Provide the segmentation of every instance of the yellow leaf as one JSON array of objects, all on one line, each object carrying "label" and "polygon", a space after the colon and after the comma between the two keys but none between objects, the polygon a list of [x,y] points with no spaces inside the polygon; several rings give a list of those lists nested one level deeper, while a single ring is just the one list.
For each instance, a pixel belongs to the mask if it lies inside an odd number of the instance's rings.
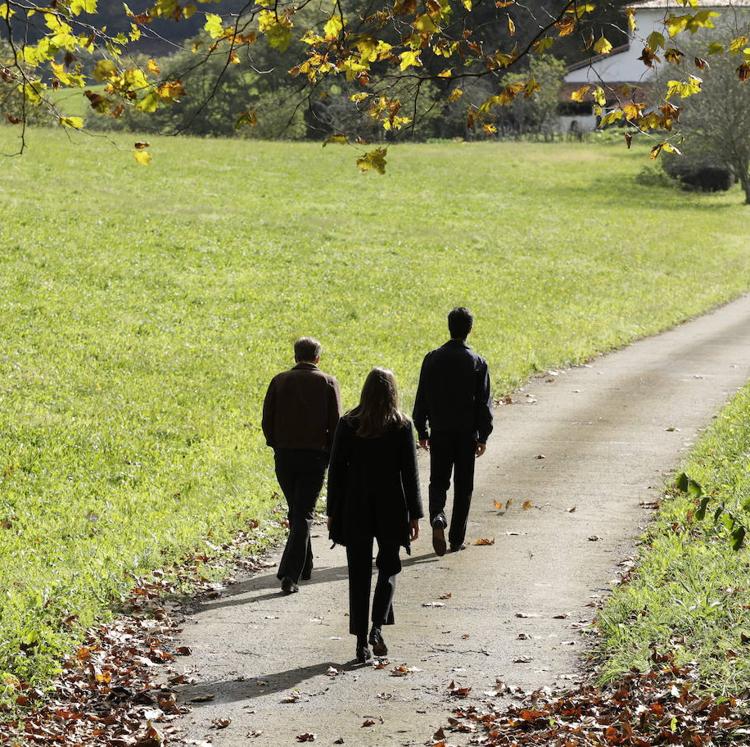
[{"label": "yellow leaf", "polygon": [[606,55],[610,53],[613,47],[611,43],[602,35],[595,43],[593,48],[596,53],[602,55]]},{"label": "yellow leaf", "polygon": [[623,119],[623,110],[618,108],[613,110],[609,112],[603,117],[601,119],[599,123],[599,128],[604,128],[613,123],[619,121]]},{"label": "yellow leaf", "polygon": [[549,36],[545,36],[534,43],[533,47],[534,51],[538,54],[542,54],[552,47],[554,44],[554,38]]},{"label": "yellow leaf", "polygon": [[593,94],[595,102],[600,106],[606,106],[606,96],[604,90],[601,86],[597,86],[595,89]]},{"label": "yellow leaf", "polygon": [[634,34],[637,29],[637,25],[635,15],[635,10],[631,7],[626,8],[627,21],[628,19],[628,28],[631,35]]},{"label": "yellow leaf", "polygon": [[374,150],[367,152],[357,159],[357,167],[364,173],[368,171],[374,170],[381,174],[385,174],[387,148],[375,148]]},{"label": "yellow leaf", "polygon": [[454,88],[451,92],[448,97],[448,101],[452,103],[459,100],[463,95],[463,90],[459,88]]},{"label": "yellow leaf", "polygon": [[634,121],[639,118],[644,107],[641,103],[630,102],[623,105],[623,111],[626,119],[630,121]]},{"label": "yellow leaf", "polygon": [[84,126],[84,121],[82,117],[61,117],[59,121],[62,126],[65,127],[75,129],[82,129]]},{"label": "yellow leaf", "polygon": [[224,28],[222,19],[219,15],[212,13],[206,13],[206,22],[204,26],[204,29],[212,39],[217,39],[224,36]]},{"label": "yellow leaf", "polygon": [[323,143],[323,147],[329,144],[339,144],[344,145],[349,143],[348,139],[346,135],[342,134],[336,134],[328,137]]},{"label": "yellow leaf", "polygon": [[741,36],[731,40],[728,48],[730,52],[734,54],[742,51],[748,41],[748,36]]},{"label": "yellow leaf", "polygon": [[149,59],[147,65],[148,71],[154,75],[159,75],[161,71],[158,64],[153,59]]},{"label": "yellow leaf", "polygon": [[401,61],[400,66],[400,70],[403,71],[411,67],[418,67],[422,65],[420,58],[420,51],[404,51],[399,56]]},{"label": "yellow leaf", "polygon": [[137,149],[133,151],[133,155],[137,163],[143,166],[147,166],[151,164],[152,158],[151,154],[147,150]]},{"label": "yellow leaf", "polygon": [[113,61],[106,59],[102,59],[97,62],[92,73],[95,80],[102,82],[113,77],[118,74],[117,66]]},{"label": "yellow leaf", "polygon": [[343,28],[343,24],[341,18],[337,15],[333,15],[326,23],[324,26],[324,31],[325,39],[331,41],[338,38]]},{"label": "yellow leaf", "polygon": [[357,93],[350,96],[350,101],[355,103],[359,103],[367,99],[371,94],[369,93],[363,92],[361,93]]},{"label": "yellow leaf", "polygon": [[514,22],[512,18],[508,14],[507,19],[507,25],[508,31],[510,36],[514,36],[516,31],[516,27]]},{"label": "yellow leaf", "polygon": [[467,11],[471,12],[472,8],[472,0],[462,0],[463,5]]},{"label": "yellow leaf", "polygon": [[494,124],[488,123],[483,125],[483,130],[485,134],[490,135],[497,133],[497,128]]},{"label": "yellow leaf", "polygon": [[291,41],[291,29],[293,25],[290,19],[284,15],[277,16],[274,11],[264,10],[258,14],[258,28],[266,37],[270,46],[282,52],[286,51]]},{"label": "yellow leaf", "polygon": [[581,102],[583,101],[586,94],[587,94],[591,87],[590,85],[583,85],[578,89],[572,92],[570,97],[572,101]]},{"label": "yellow leaf", "polygon": [[452,70],[453,69],[449,68],[438,73],[438,77],[445,78],[451,78],[452,76]]}]

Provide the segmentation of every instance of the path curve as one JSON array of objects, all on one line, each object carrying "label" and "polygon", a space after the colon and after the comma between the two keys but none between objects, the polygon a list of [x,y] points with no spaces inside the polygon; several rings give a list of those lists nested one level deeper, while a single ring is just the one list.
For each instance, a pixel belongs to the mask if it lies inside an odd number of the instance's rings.
[{"label": "path curve", "polygon": [[[591,365],[537,377],[496,412],[495,430],[485,456],[480,459],[467,539],[494,538],[496,543],[439,558],[433,555],[426,530],[399,578],[395,609],[397,625],[384,631],[391,650],[390,665],[382,670],[352,666],[354,642],[347,632],[347,586],[344,549],[329,550],[322,525],[315,533],[315,577],[291,597],[280,596],[274,570],[237,581],[219,598],[205,602],[187,617],[181,642],[193,650],[187,669],[198,680],[180,694],[185,701],[206,693],[214,699],[195,706],[182,722],[193,745],[209,738],[214,745],[294,745],[302,732],[316,733],[315,744],[382,745],[423,745],[450,712],[446,691],[451,681],[473,688],[472,696],[492,688],[496,678],[526,689],[573,680],[585,640],[580,632],[595,614],[591,604],[606,594],[651,513],[640,505],[658,498],[665,478],[722,405],[747,379],[750,372],[750,295],[709,314],[594,361]],[[418,669],[398,678],[390,672],[401,663]],[[226,729],[209,728],[216,718],[232,720]],[[511,500],[511,508],[499,513],[494,503]],[[426,497],[426,460],[421,457],[422,483]],[[295,689],[300,692],[297,702],[282,703]],[[465,744],[458,734],[450,742]],[[535,508],[521,508],[528,499]]]}]

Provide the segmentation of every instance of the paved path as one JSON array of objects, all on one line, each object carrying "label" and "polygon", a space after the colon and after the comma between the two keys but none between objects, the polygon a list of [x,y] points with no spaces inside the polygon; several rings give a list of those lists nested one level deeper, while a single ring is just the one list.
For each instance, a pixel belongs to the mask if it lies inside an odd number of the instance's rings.
[{"label": "paved path", "polygon": [[[196,684],[185,689],[184,700],[209,693],[214,699],[196,706],[183,722],[191,740],[211,739],[215,745],[292,745],[303,732],[316,733],[316,744],[381,745],[422,745],[451,711],[446,692],[452,680],[481,697],[499,679],[526,689],[573,678],[586,639],[579,632],[594,614],[591,603],[606,594],[651,512],[639,504],[658,499],[663,481],[721,406],[750,376],[750,297],[745,297],[710,314],[596,360],[592,365],[536,378],[496,412],[496,427],[486,455],[479,461],[468,539],[494,538],[496,543],[439,558],[432,554],[428,532],[416,543],[400,577],[395,606],[397,625],[383,630],[391,650],[390,664],[381,670],[353,666],[354,641],[347,633],[347,586],[344,550],[329,550],[323,526],[317,528],[315,575],[295,596],[281,597],[273,571],[234,583],[220,598],[206,602],[187,618],[182,643],[191,647]],[[231,725],[220,731],[209,727],[215,718],[231,718]],[[394,667],[402,664],[419,669],[398,677],[391,674]],[[513,499],[509,509],[501,513],[494,505]],[[465,744],[461,735],[451,735],[451,743]],[[296,689],[300,699],[283,703]],[[425,496],[427,476],[423,462],[422,480]],[[534,507],[523,511],[523,501],[533,501]]]}]

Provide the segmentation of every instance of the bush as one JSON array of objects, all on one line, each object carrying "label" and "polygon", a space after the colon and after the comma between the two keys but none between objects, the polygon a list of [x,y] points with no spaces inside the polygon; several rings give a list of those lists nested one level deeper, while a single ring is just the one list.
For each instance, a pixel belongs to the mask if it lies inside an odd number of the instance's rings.
[{"label": "bush", "polygon": [[730,189],[734,181],[733,175],[729,168],[707,156],[690,156],[668,155],[663,158],[663,170],[672,178],[680,182],[683,188],[707,192],[726,191]]}]

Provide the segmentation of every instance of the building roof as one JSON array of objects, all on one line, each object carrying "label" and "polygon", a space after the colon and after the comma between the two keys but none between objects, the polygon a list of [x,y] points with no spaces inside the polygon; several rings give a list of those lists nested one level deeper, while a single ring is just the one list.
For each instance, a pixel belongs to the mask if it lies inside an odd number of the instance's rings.
[{"label": "building roof", "polygon": [[[689,5],[684,6],[676,0],[643,0],[643,2],[636,2],[629,4],[629,7],[636,9],[658,9],[683,10],[687,12],[697,10]],[[750,0],[698,0],[698,4],[697,9],[706,8],[718,8],[737,7],[750,8]]]}]

